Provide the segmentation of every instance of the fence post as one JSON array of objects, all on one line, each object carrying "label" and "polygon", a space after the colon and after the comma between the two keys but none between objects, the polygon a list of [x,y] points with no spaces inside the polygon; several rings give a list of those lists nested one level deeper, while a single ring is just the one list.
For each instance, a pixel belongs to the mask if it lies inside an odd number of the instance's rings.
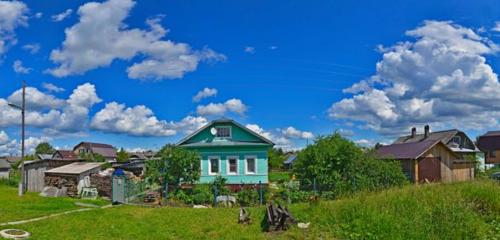
[{"label": "fence post", "polygon": [[317,192],[316,179],[316,178],[313,178],[313,191],[316,196]]},{"label": "fence post", "polygon": [[217,207],[217,199],[218,191],[216,186],[214,184],[213,188],[214,198],[214,207]]},{"label": "fence post", "polygon": [[262,206],[263,202],[263,196],[262,183],[263,182],[259,181],[259,193],[260,203]]}]

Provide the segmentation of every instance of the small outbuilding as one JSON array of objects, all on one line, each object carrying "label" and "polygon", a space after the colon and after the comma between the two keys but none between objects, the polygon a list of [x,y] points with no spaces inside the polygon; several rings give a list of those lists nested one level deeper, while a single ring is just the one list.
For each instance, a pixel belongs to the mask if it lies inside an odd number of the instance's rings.
[{"label": "small outbuilding", "polygon": [[0,179],[3,178],[9,178],[9,174],[11,167],[10,163],[6,160],[4,159],[0,159]]},{"label": "small outbuilding", "polygon": [[45,172],[45,186],[48,187],[67,188],[66,192],[68,196],[72,197],[76,197],[78,195],[79,187],[84,185],[85,179],[87,177],[94,173],[98,173],[101,169],[101,165],[104,163],[94,162],[76,162],[61,167],[50,169]]}]

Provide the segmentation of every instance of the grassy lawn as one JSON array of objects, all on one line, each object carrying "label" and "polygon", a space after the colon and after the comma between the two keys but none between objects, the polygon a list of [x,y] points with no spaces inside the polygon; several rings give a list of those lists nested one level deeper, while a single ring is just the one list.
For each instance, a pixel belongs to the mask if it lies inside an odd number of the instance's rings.
[{"label": "grassy lawn", "polygon": [[[37,222],[16,226],[32,233],[33,239],[494,239],[500,235],[500,184],[484,180],[473,182],[419,186],[412,186],[375,193],[362,193],[352,197],[334,201],[324,201],[317,203],[291,205],[290,210],[300,221],[311,222],[310,229],[304,230],[295,227],[284,233],[262,233],[260,224],[265,212],[263,208],[250,208],[252,225],[237,225],[238,209],[149,208],[129,206],[120,206],[108,209],[99,209],[94,211],[77,213]],[[51,199],[45,203],[51,206],[58,205],[50,202],[55,201],[65,205],[72,200]],[[19,204],[11,204],[12,208]]]},{"label": "grassy lawn", "polygon": [[9,187],[10,186],[0,185],[0,223],[38,217],[54,213],[62,212],[66,210],[76,209],[80,207],[75,205],[75,202],[80,202],[91,203],[101,205],[106,203],[103,201],[95,201],[87,200],[83,201],[78,199],[62,198],[45,198],[38,196],[38,193],[29,193],[19,198],[17,188]]}]

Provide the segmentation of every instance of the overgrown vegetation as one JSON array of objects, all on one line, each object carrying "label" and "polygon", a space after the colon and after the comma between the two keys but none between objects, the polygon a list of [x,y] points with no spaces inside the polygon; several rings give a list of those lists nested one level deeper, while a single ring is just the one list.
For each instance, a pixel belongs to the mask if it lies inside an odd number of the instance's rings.
[{"label": "overgrown vegetation", "polygon": [[166,145],[159,151],[158,155],[161,159],[148,161],[146,167],[146,177],[150,183],[161,185],[167,184],[175,186],[175,190],[178,190],[181,183],[193,184],[200,178],[200,165],[199,156],[196,152],[176,147],[170,145]]},{"label": "overgrown vegetation", "polygon": [[298,158],[294,164],[294,172],[302,184],[314,187],[314,181],[316,181],[316,186],[319,191],[331,191],[338,195],[367,190],[378,190],[394,186],[403,186],[407,181],[398,162],[387,160],[379,160],[374,158],[371,153],[366,153],[355,144],[337,133],[323,137],[319,137],[314,143],[299,153]]},{"label": "overgrown vegetation", "polygon": [[52,154],[56,151],[55,150],[50,144],[46,142],[41,142],[43,143],[38,144],[35,149],[35,154]]},{"label": "overgrown vegetation", "polygon": [[[189,208],[144,208],[133,206],[123,206],[73,214],[17,226],[15,227],[31,232],[34,239],[497,239],[500,234],[500,185],[492,181],[477,181],[448,184],[410,185],[377,192],[361,192],[346,198],[334,201],[320,201],[314,204],[301,203],[289,205],[289,209],[300,222],[311,222],[310,228],[305,230],[294,227],[285,232],[268,234],[261,231],[260,221],[264,216],[266,210],[262,207],[253,207],[247,208],[253,221],[250,225],[237,224],[238,208],[193,209]],[[48,209],[47,205],[39,205],[40,197],[34,196],[35,205],[23,205],[18,201],[10,201],[7,209],[12,213],[22,210],[23,215],[27,209]],[[42,200],[49,206],[63,206],[52,202],[66,199],[46,198]],[[1,216],[5,216],[2,205],[0,207]]]},{"label": "overgrown vegetation", "polygon": [[127,152],[122,148],[121,147],[120,151],[117,152],[117,156],[116,158],[117,162],[128,162],[129,160],[129,156]]}]

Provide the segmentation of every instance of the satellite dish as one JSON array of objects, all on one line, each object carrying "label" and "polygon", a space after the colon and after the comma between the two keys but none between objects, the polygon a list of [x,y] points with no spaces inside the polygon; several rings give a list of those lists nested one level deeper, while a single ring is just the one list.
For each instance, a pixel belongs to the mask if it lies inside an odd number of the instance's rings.
[{"label": "satellite dish", "polygon": [[217,129],[215,128],[211,128],[210,131],[211,134],[215,136],[217,133]]}]

